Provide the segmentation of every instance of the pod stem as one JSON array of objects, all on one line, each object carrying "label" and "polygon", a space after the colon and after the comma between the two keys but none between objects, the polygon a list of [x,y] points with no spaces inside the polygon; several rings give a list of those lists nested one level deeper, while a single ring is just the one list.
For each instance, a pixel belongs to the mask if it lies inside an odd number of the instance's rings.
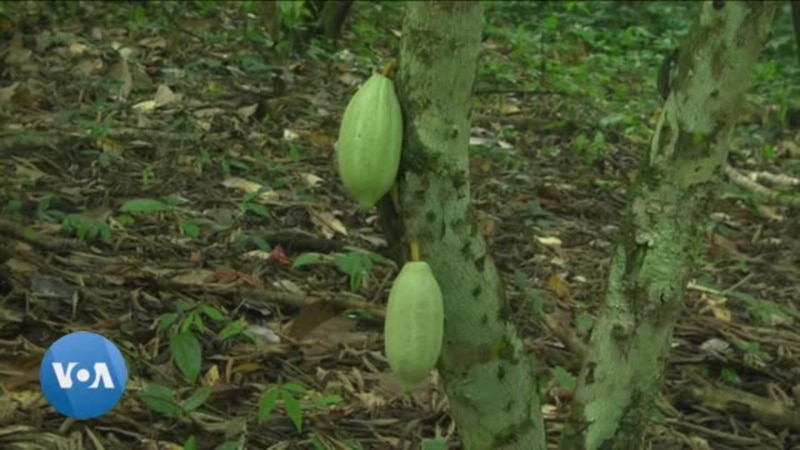
[{"label": "pod stem", "polygon": [[385,65],[382,71],[382,75],[388,78],[393,79],[395,75],[397,68],[397,61],[393,60],[391,61]]},{"label": "pod stem", "polygon": [[410,260],[413,261],[419,261],[420,259],[419,244],[416,240],[411,240],[409,243],[410,256]]}]

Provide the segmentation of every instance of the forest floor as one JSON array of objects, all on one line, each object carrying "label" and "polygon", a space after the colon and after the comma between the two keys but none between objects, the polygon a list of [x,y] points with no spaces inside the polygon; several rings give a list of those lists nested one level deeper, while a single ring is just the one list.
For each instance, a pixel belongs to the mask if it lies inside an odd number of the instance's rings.
[{"label": "forest floor", "polygon": [[[141,9],[96,10],[59,16],[9,10],[0,25],[4,63],[0,76],[0,263],[0,449],[210,449],[239,441],[247,448],[418,448],[420,439],[442,438],[458,449],[446,399],[434,376],[413,395],[403,395],[387,371],[381,339],[383,304],[397,268],[380,256],[383,240],[373,212],[360,210],[339,184],[333,160],[339,117],[355,87],[393,54],[377,42],[397,44],[400,25],[375,30],[364,26],[378,6],[364,5],[351,20],[335,51],[273,52],[247,33],[247,15],[224,11],[212,19],[177,17],[161,28],[139,17],[136,27],[120,18],[141,14]],[[644,113],[608,114],[626,103],[590,104],[595,94],[573,95],[519,85],[489,90],[498,63],[516,58],[510,42],[488,31],[475,98],[471,155],[473,199],[528,349],[537,354],[549,443],[556,444],[580,364],[569,341],[585,341],[603,297],[606,270],[626,198],[625,187],[648,143],[658,111],[654,65],[638,67],[641,79],[606,73]],[[800,449],[800,225],[798,212],[728,184],[709,218],[707,249],[687,291],[686,308],[677,327],[666,382],[649,438],[654,449]],[[130,377],[123,401],[107,415],[86,422],[66,420],[43,400],[37,378],[43,353],[60,336],[76,330],[96,331],[115,341],[129,361]],[[734,139],[736,169],[754,171],[797,171],[799,130],[770,123],[774,100],[762,98],[749,104],[740,127],[750,134]],[[563,68],[588,56],[581,50],[545,52]],[[511,78],[525,81],[540,76],[525,59]],[[759,145],[751,137],[765,128],[772,130]],[[756,156],[768,142],[771,158]]]}]

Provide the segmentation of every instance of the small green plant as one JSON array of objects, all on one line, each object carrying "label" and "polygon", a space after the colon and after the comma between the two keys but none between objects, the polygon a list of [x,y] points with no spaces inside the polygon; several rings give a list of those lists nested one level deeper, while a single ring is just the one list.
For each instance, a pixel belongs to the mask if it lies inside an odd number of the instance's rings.
[{"label": "small green plant", "polygon": [[99,240],[105,242],[111,242],[112,231],[110,227],[106,224],[89,218],[80,214],[69,214],[62,217],[61,227],[62,231],[70,235],[73,235],[82,241],[92,241]]},{"label": "small green plant", "polygon": [[273,385],[266,389],[261,395],[258,403],[259,407],[258,416],[259,420],[264,421],[268,419],[280,400],[282,401],[286,414],[290,419],[299,433],[303,428],[303,409],[312,410],[319,410],[331,406],[340,404],[343,400],[337,395],[330,395],[308,400],[310,394],[306,388],[294,382],[287,382],[280,385]]},{"label": "small green plant", "polygon": [[155,174],[152,167],[146,167],[142,172],[141,176],[142,182],[142,186],[146,188],[150,186],[156,178]]},{"label": "small green plant", "polygon": [[208,399],[213,391],[208,387],[201,387],[185,398],[181,399],[176,391],[166,386],[158,384],[149,384],[137,394],[138,396],[147,407],[153,411],[164,415],[168,417],[177,418],[182,417],[200,408]]},{"label": "small green plant", "polygon": [[297,269],[308,265],[333,263],[340,272],[348,276],[351,293],[358,291],[361,287],[365,276],[371,274],[375,263],[381,263],[389,265],[393,264],[391,261],[376,253],[352,247],[346,247],[343,252],[336,253],[332,256],[323,255],[318,253],[306,253],[298,255],[293,262],[293,268]]},{"label": "small green plant", "polygon": [[246,194],[240,205],[240,211],[244,214],[252,214],[267,219],[273,218],[271,211],[264,205],[257,203],[256,200],[268,189],[262,186],[262,188],[257,191]]},{"label": "small green plant", "polygon": [[171,355],[180,372],[193,384],[199,376],[202,363],[202,346],[198,337],[212,332],[207,325],[208,320],[218,325],[225,324],[216,336],[222,340],[229,340],[239,336],[244,336],[254,341],[255,337],[248,331],[247,323],[243,320],[231,321],[218,309],[212,306],[203,304],[193,305],[183,300],[178,300],[175,311],[162,314],[158,320],[159,330],[168,336]]},{"label": "small green plant", "polygon": [[12,198],[7,201],[3,209],[3,215],[7,216],[12,220],[20,220],[23,218],[22,211],[22,203],[19,198]]}]

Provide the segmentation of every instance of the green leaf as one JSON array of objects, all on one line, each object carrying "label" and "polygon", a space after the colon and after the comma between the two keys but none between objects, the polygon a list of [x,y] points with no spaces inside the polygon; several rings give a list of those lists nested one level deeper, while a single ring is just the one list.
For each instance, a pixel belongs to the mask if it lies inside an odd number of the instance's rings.
[{"label": "green leaf", "polygon": [[299,384],[292,382],[289,382],[282,384],[281,389],[295,394],[304,395],[307,393],[307,389]]},{"label": "green leaf", "polygon": [[726,383],[734,385],[741,385],[741,379],[737,372],[733,369],[727,367],[722,369],[721,376]]},{"label": "green leaf", "polygon": [[254,234],[250,234],[249,237],[251,242],[260,250],[264,252],[271,252],[272,248],[269,243],[260,236]]},{"label": "green leaf", "polygon": [[208,399],[212,393],[212,389],[208,387],[202,387],[194,392],[192,395],[183,402],[183,409],[187,412],[191,412],[197,409],[205,403]]},{"label": "green leaf", "polygon": [[199,238],[201,231],[199,226],[196,222],[190,221],[185,221],[180,224],[181,232],[185,235],[192,238]]},{"label": "green leaf", "polygon": [[167,211],[171,209],[169,205],[156,199],[134,199],[126,202],[121,206],[120,211],[127,213],[154,213]]},{"label": "green leaf", "polygon": [[175,393],[169,388],[165,386],[156,384],[148,384],[143,390],[139,392],[138,396],[149,409],[169,417],[176,417],[182,415],[183,413],[175,398]]},{"label": "green leaf", "polygon": [[361,287],[363,279],[363,272],[356,272],[350,275],[350,291],[353,292],[357,292],[360,287]]},{"label": "green leaf", "polygon": [[279,388],[273,386],[266,390],[261,396],[259,400],[259,411],[258,416],[259,420],[264,421],[269,417],[276,404],[281,392]]},{"label": "green leaf", "polygon": [[197,441],[195,437],[194,436],[190,436],[185,442],[183,446],[183,450],[197,450]]},{"label": "green leaf", "polygon": [[202,314],[215,321],[222,321],[226,319],[223,313],[217,309],[211,306],[206,305],[202,305],[200,309]]},{"label": "green leaf", "polygon": [[446,440],[440,439],[425,439],[422,443],[422,450],[447,450],[447,444]]},{"label": "green leaf", "polygon": [[[192,326],[196,324],[197,318],[200,316],[195,312],[193,311],[188,314],[186,318],[182,323],[180,327],[180,332],[182,333],[191,331]],[[201,325],[202,327],[202,322]]]},{"label": "green leaf", "polygon": [[193,383],[197,380],[201,370],[202,356],[202,348],[200,343],[196,336],[190,332],[174,333],[170,337],[170,350],[173,358],[178,368],[185,377]]},{"label": "green leaf", "polygon": [[326,446],[324,444],[316,433],[312,433],[309,438],[309,439],[315,450],[327,450]]},{"label": "green leaf", "polygon": [[303,420],[301,407],[299,402],[292,394],[292,392],[285,390],[281,390],[281,397],[283,400],[287,415],[292,421],[295,427],[298,432],[302,431]]},{"label": "green leaf", "polygon": [[305,266],[314,264],[319,262],[322,258],[319,253],[302,253],[295,258],[293,262],[292,268],[296,269]]},{"label": "green leaf", "polygon": [[192,309],[193,309],[193,305],[186,301],[181,299],[176,302],[176,310],[180,312],[186,312]]},{"label": "green leaf", "polygon": [[230,323],[223,328],[219,333],[219,338],[224,341],[234,337],[244,332],[247,328],[247,323],[242,319]]},{"label": "green leaf", "polygon": [[579,328],[583,331],[588,333],[593,327],[595,320],[592,315],[583,313],[577,316],[576,321]]},{"label": "green leaf", "polygon": [[122,214],[116,218],[117,223],[121,226],[123,227],[127,227],[132,226],[135,222],[135,221],[134,217],[129,214]]},{"label": "green leaf", "polygon": [[558,366],[550,370],[556,382],[562,387],[573,392],[578,384],[575,379],[567,370],[560,366]]},{"label": "green leaf", "polygon": [[272,219],[272,214],[266,206],[258,204],[252,203],[248,203],[245,208],[245,212],[246,211],[267,219]]},{"label": "green leaf", "polygon": [[166,313],[161,315],[159,319],[159,328],[162,332],[167,330],[178,321],[179,317],[180,317],[178,313]]},{"label": "green leaf", "polygon": [[315,407],[320,408],[327,406],[336,405],[342,404],[343,400],[340,396],[336,395],[329,395],[324,397],[323,397],[314,401]]}]

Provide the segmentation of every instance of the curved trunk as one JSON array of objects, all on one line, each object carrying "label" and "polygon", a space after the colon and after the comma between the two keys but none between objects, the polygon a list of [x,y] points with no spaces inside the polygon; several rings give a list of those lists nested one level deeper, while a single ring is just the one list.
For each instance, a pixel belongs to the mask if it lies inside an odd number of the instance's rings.
[{"label": "curved trunk", "polygon": [[584,364],[561,447],[565,450],[579,449],[638,450],[644,448],[644,437],[656,397],[660,390],[675,323],[683,306],[684,290],[702,242],[702,226],[722,175],[728,152],[728,143],[738,117],[737,113],[760,53],[769,33],[778,2],[716,2],[704,2],[692,34],[678,52],[677,68],[649,152],[645,156],[636,181],[630,193],[629,203],[611,266],[603,311],[592,334],[590,350]]}]

